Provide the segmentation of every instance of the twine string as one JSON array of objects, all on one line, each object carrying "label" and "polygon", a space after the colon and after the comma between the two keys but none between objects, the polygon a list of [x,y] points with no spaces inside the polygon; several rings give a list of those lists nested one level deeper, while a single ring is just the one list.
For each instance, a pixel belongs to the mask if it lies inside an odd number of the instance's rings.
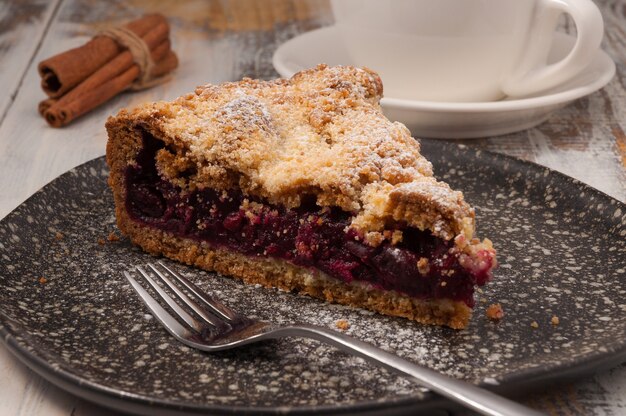
[{"label": "twine string", "polygon": [[126,27],[113,27],[101,31],[98,35],[108,37],[112,39],[122,46],[128,49],[132,56],[134,63],[138,65],[140,73],[137,79],[131,84],[130,89],[135,91],[149,88],[167,81],[170,76],[154,77],[151,74],[155,64],[152,58],[150,49],[146,43],[142,38]]}]

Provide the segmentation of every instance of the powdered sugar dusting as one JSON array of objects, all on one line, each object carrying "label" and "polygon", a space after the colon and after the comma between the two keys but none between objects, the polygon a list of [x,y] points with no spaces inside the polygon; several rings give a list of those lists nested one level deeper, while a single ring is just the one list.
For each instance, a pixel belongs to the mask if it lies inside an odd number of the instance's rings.
[{"label": "powdered sugar dusting", "polygon": [[[299,73],[288,80],[265,81],[248,79],[217,85],[207,85],[173,102],[145,105],[130,113],[124,111],[110,122],[146,126],[157,137],[169,145],[160,158],[159,170],[176,183],[187,181],[195,186],[222,189],[239,188],[246,194],[262,197],[272,203],[290,207],[299,206],[304,195],[315,197],[319,206],[336,206],[356,214],[352,226],[363,233],[384,231],[391,224],[400,221],[421,229],[428,229],[446,240],[465,232],[470,238],[473,231],[473,212],[460,194],[432,177],[432,165],[420,154],[420,146],[404,125],[389,121],[380,110],[379,101],[382,96],[382,84],[377,74],[365,68],[319,66]],[[406,184],[419,183],[419,189]]]},{"label": "powdered sugar dusting", "polygon": [[[0,222],[0,296],[4,337],[58,374],[70,373],[77,389],[92,382],[96,390],[121,399],[136,394],[147,415],[165,401],[172,408],[213,413],[228,409],[252,412],[279,412],[322,413],[327,409],[350,414],[382,403],[383,411],[402,411],[403,401],[416,410],[433,402],[422,402],[422,389],[414,382],[316,341],[291,338],[268,342],[218,354],[206,354],[180,344],[150,315],[121,273],[139,264],[155,260],[125,239],[98,244],[98,240],[116,230],[105,162],[100,158],[74,170],[51,183]],[[167,263],[233,308],[245,314],[280,323],[305,322],[335,329],[338,319],[351,323],[345,333],[438,371],[467,381],[516,388],[518,382],[586,370],[590,361],[622,358],[626,337],[626,268],[624,264],[626,217],[623,204],[566,177],[498,155],[479,155],[444,142],[423,142],[442,178],[461,187],[476,205],[483,228],[501,249],[503,266],[491,285],[477,295],[479,311],[464,331],[420,325],[406,319],[386,317],[373,312],[334,305],[280,291],[251,286],[233,279]],[[484,308],[496,300],[505,310],[504,318],[496,322],[485,317]],[[545,189],[552,189],[553,200],[565,209],[551,209],[544,201]],[[473,175],[459,174],[460,166]]]}]

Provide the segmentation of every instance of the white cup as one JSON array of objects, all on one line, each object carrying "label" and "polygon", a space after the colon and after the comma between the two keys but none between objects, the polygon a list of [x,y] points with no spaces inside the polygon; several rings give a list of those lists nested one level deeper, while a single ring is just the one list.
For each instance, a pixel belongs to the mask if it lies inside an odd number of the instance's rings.
[{"label": "white cup", "polygon": [[[564,83],[582,71],[591,61],[600,44],[603,34],[603,21],[599,10],[592,0],[331,0],[337,28],[354,65],[370,67],[381,74],[387,97],[429,101],[465,102],[498,100],[506,96],[519,97],[536,94]],[[577,37],[574,47],[563,60],[547,65],[547,57],[559,17],[564,13],[569,14],[576,25]]]}]

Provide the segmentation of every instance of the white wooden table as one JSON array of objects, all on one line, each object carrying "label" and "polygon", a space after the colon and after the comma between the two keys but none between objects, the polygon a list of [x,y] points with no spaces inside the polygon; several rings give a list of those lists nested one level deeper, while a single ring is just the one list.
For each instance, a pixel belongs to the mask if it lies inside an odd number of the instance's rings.
[{"label": "white wooden table", "polygon": [[[300,32],[333,23],[326,0],[256,2],[252,0],[226,1],[181,0],[165,4],[148,0],[121,1],[35,0],[3,0],[0,4],[0,219],[40,188],[69,169],[105,153],[106,134],[103,127],[106,117],[122,107],[149,100],[170,99],[192,90],[196,85],[238,79],[244,76],[268,78],[276,76],[269,60],[277,45]],[[83,43],[103,24],[123,21],[150,11],[159,11],[169,17],[173,25],[173,44],[182,62],[174,81],[145,92],[122,95],[63,129],[50,129],[36,111],[37,104],[44,96],[40,89],[36,66],[42,59]],[[622,201],[626,199],[626,0],[597,0],[605,18],[606,32],[603,48],[617,62],[617,75],[607,87],[552,115],[548,122],[533,129],[500,137],[465,141],[465,144],[505,153],[534,161],[574,177]],[[109,415],[113,412],[84,401],[63,391],[39,377],[18,361],[0,344],[0,416],[74,415]],[[555,386],[544,393],[529,396],[525,402],[555,415],[581,414],[610,415],[626,415],[626,363],[572,384]]]}]

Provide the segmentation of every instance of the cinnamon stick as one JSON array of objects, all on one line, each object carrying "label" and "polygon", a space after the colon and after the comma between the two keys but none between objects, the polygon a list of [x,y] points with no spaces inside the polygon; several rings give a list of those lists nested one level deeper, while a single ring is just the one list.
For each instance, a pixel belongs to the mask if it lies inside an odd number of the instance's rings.
[{"label": "cinnamon stick", "polygon": [[[77,85],[125,49],[112,39],[102,36],[97,36],[86,44],[80,47],[72,49],[43,61],[39,64],[38,69],[42,79],[41,84],[44,91],[51,98],[58,98]],[[143,37],[153,28],[161,24],[167,24],[165,17],[159,14],[150,14],[124,25],[138,36]]]},{"label": "cinnamon stick", "polygon": [[[57,127],[62,127],[81,115],[100,105],[119,93],[129,88],[140,74],[140,67],[134,62],[132,54],[128,50],[124,50],[110,61],[97,70],[77,86],[59,99],[53,102],[48,99],[41,102],[39,108],[50,125]],[[150,73],[150,78],[158,78],[170,72],[178,66],[177,56],[170,50],[169,31],[169,25],[164,21],[142,36],[143,41],[150,50],[150,54],[154,65]]]},{"label": "cinnamon stick", "polygon": [[159,78],[164,76],[170,73],[177,68],[178,64],[178,59],[176,54],[172,50],[168,50],[166,56],[160,61],[156,63],[151,72],[151,76],[155,78]]},{"label": "cinnamon stick", "polygon": [[[60,98],[56,105],[62,105],[68,102],[76,99],[87,91],[90,91],[111,79],[123,73],[134,64],[132,55],[128,50],[124,50],[123,52],[115,57],[92,74],[83,81],[75,88]],[[155,62],[161,59],[169,49],[169,41],[167,38],[169,34],[169,27],[166,23],[159,25],[151,31],[144,35],[143,40],[152,51],[152,58]],[[161,47],[157,52],[156,48],[157,46]]]},{"label": "cinnamon stick", "polygon": [[43,116],[44,116],[46,110],[47,110],[58,101],[57,99],[53,98],[49,98],[40,102],[38,106],[38,111],[42,117]]},{"label": "cinnamon stick", "polygon": [[[61,105],[55,104],[45,111],[44,114],[47,122],[54,127],[61,127],[69,123],[83,114],[95,108],[128,88],[139,75],[139,69],[137,65],[134,65],[123,73],[114,77],[100,86],[81,95],[74,100]],[[178,64],[178,60],[175,54],[169,49],[166,56],[154,66],[151,75],[157,77],[170,73]]]},{"label": "cinnamon stick", "polygon": [[[47,122],[54,127],[61,127],[107,101],[116,95],[130,87],[139,75],[140,70],[138,65],[133,63],[131,53],[124,52],[117,57],[60,99],[53,102],[46,100],[40,104],[40,109],[44,107],[43,114]],[[170,47],[170,43],[167,39],[153,49],[151,55],[155,63],[150,74],[152,78],[158,78],[174,70],[178,65],[178,59]]]},{"label": "cinnamon stick", "polygon": [[106,83],[81,96],[76,100],[68,103],[62,108],[58,108],[54,109],[54,106],[47,110],[44,114],[46,121],[54,127],[62,127],[81,115],[90,110],[107,101],[128,87],[139,74],[139,70],[135,65],[125,72],[113,78]]},{"label": "cinnamon stick", "polygon": [[[137,89],[147,88],[169,79],[166,75],[178,66],[178,60],[170,45],[169,36],[169,25],[162,15],[149,15],[125,25],[125,31],[120,28],[113,28],[103,32],[83,47],[77,48],[44,61],[39,66],[42,77],[42,86],[50,97],[39,103],[38,110],[51,126],[61,127],[110,99],[119,93],[130,88]],[[72,89],[67,88],[74,82],[78,82]],[[91,55],[98,53],[97,58]]]}]

